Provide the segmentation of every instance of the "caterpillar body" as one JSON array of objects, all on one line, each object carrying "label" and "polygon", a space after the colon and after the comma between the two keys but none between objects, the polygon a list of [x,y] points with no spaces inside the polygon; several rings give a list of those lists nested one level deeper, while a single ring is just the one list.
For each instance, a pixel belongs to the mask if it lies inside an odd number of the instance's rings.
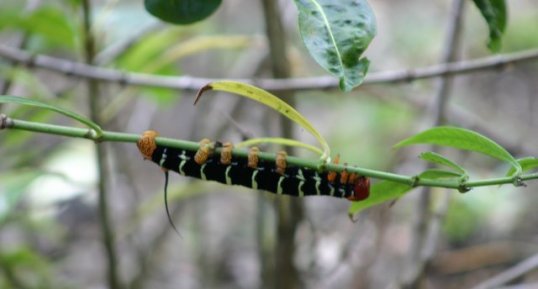
[{"label": "caterpillar body", "polygon": [[301,197],[306,196],[327,196],[343,198],[353,201],[359,201],[367,198],[369,194],[369,179],[355,174],[330,172],[319,172],[313,169],[287,165],[285,161],[285,153],[279,153],[275,162],[257,159],[256,150],[252,150],[248,158],[231,157],[231,145],[225,144],[220,155],[213,154],[208,140],[202,141],[199,151],[193,151],[169,147],[156,144],[155,138],[158,134],[154,131],[146,131],[137,144],[145,159],[149,159],[164,169],[174,171],[182,175],[210,181],[214,181],[228,185],[237,185],[278,194]]}]

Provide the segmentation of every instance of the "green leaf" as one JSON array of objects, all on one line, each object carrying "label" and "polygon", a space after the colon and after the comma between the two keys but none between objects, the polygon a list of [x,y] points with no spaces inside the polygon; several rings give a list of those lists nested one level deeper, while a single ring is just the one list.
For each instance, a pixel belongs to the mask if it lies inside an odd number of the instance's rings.
[{"label": "green leaf", "polygon": [[276,96],[264,90],[248,84],[234,81],[217,81],[208,84],[199,90],[195,101],[195,105],[205,91],[210,90],[223,91],[236,94],[250,99],[256,101],[269,107],[296,123],[312,134],[319,142],[323,150],[323,154],[320,158],[324,161],[328,161],[330,154],[330,149],[328,143],[309,121],[300,113],[288,104]]},{"label": "green leaf", "polygon": [[[137,43],[124,52],[118,59],[116,63],[120,68],[131,71],[145,72],[144,68],[147,64],[152,62],[156,58],[160,57],[164,52],[175,44],[178,40],[183,38],[185,33],[184,31],[177,28],[172,29],[167,29],[154,33],[148,35],[144,37]],[[158,73],[161,71],[155,71]]]},{"label": "green leaf", "polygon": [[427,130],[404,140],[395,145],[396,148],[416,144],[428,144],[444,146],[481,153],[506,162],[513,166],[517,173],[521,173],[521,166],[509,152],[501,146],[490,139],[476,132],[462,128],[442,126]]},{"label": "green leaf", "polygon": [[489,38],[488,47],[491,51],[496,52],[500,50],[501,46],[501,39],[505,30],[507,21],[507,12],[505,0],[473,0],[473,1],[480,11],[486,21],[488,25],[489,31]]},{"label": "green leaf", "polygon": [[75,120],[87,126],[95,131],[97,137],[101,136],[103,132],[99,125],[95,123],[87,118],[79,114],[48,104],[32,99],[21,97],[0,95],[0,103],[13,103],[17,104],[30,106],[37,107],[50,110],[59,113]]},{"label": "green leaf", "polygon": [[419,174],[418,177],[422,179],[437,179],[456,178],[460,178],[465,177],[461,174],[456,172],[444,170],[436,169],[428,169]]},{"label": "green leaf", "polygon": [[369,62],[366,58],[359,59],[376,34],[376,25],[374,15],[366,0],[343,0],[339,1],[329,0],[295,0],[299,13],[299,28],[304,42],[311,56],[326,70],[340,79],[340,88],[345,91],[349,91],[362,83],[368,70]]},{"label": "green leaf", "polygon": [[284,146],[297,147],[309,150],[317,154],[322,155],[323,151],[316,147],[293,139],[271,137],[269,138],[252,138],[234,145],[235,148],[250,147],[258,144],[265,143],[272,143],[282,145]]},{"label": "green leaf", "polygon": [[0,183],[2,183],[2,187],[0,189],[0,202],[3,206],[0,206],[0,222],[4,220],[4,218],[10,211],[13,208],[17,205],[22,198],[23,194],[26,190],[28,185],[37,178],[43,174],[43,172],[35,170],[30,171],[26,170],[13,170],[15,171],[3,172],[0,176]]},{"label": "green leaf", "polygon": [[204,19],[211,15],[221,4],[221,0],[144,0],[144,4],[147,11],[151,14],[163,21],[181,25],[190,24]]},{"label": "green leaf", "polygon": [[175,63],[182,58],[214,49],[236,49],[245,48],[254,43],[254,38],[242,35],[217,35],[213,36],[201,36],[183,41],[171,47],[167,47],[166,51],[162,52],[150,61],[144,65],[143,73],[153,73],[163,67],[171,63]]},{"label": "green leaf", "polygon": [[419,158],[429,162],[445,166],[451,168],[460,174],[467,175],[467,173],[465,169],[459,165],[441,155],[434,152],[424,152],[419,155]]},{"label": "green leaf", "polygon": [[[522,168],[522,172],[525,172],[538,168],[538,158],[534,157],[525,157],[527,158],[522,158],[517,160],[517,161],[521,166]],[[515,171],[516,170],[512,167],[511,167],[506,174],[506,176],[510,176],[514,175]]]},{"label": "green leaf", "polygon": [[399,198],[412,189],[412,187],[408,185],[400,183],[388,181],[381,181],[371,186],[370,195],[366,200],[358,201],[351,204],[348,210],[349,215],[354,215],[359,212],[367,208],[392,200]]},{"label": "green leaf", "polygon": [[73,21],[74,17],[69,17],[60,9],[48,6],[44,6],[29,13],[14,13],[14,11],[6,11],[0,12],[0,27],[8,26],[13,28],[22,29],[33,36],[37,36],[40,41],[49,46],[63,46],[71,49],[76,47],[76,32],[75,25]]}]

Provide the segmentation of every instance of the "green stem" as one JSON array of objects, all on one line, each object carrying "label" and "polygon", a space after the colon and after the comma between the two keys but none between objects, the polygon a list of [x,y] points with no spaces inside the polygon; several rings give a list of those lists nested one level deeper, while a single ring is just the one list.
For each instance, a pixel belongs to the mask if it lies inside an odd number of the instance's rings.
[{"label": "green stem", "polygon": [[[415,176],[411,176],[358,167],[335,164],[328,164],[321,168],[330,171],[340,172],[344,170],[348,172],[378,179],[396,182],[416,187],[420,186],[431,187],[439,187],[455,189],[498,185],[507,184],[514,184],[517,179],[516,177],[503,177],[488,179],[463,182],[456,180],[417,179]],[[96,137],[96,134],[90,129],[53,125],[8,118],[4,118],[0,126],[5,128],[57,135],[76,138],[83,138],[95,141],[106,142],[126,142],[135,143],[140,137],[140,135],[107,131],[103,131],[102,137]],[[199,149],[199,144],[194,142],[161,137],[156,137],[157,144],[186,150],[195,151]],[[287,161],[290,166],[296,166],[314,169],[320,169],[320,165],[319,160],[306,159],[292,156],[288,156]],[[523,181],[538,179],[538,173],[520,174],[519,179]],[[268,161],[275,161],[275,154],[264,152],[260,152],[259,158]],[[233,154],[235,157],[244,158],[248,157],[248,151],[242,150],[234,149]],[[220,153],[220,148],[217,148],[215,153]]]}]

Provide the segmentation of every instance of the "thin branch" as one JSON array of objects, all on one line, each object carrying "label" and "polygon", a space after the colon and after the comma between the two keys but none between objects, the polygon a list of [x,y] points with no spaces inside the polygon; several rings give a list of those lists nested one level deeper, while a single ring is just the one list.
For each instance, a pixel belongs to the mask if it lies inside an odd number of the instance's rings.
[{"label": "thin branch", "polygon": [[[107,283],[110,289],[120,289],[119,268],[116,246],[115,245],[115,236],[112,221],[110,217],[110,211],[108,199],[109,195],[108,187],[109,179],[109,169],[106,162],[108,153],[107,149],[104,144],[95,143],[95,154],[98,170],[98,203],[103,246],[105,250]],[[87,64],[93,64],[96,53],[96,42],[92,31],[91,6],[90,0],[82,0],[83,25],[84,57]],[[100,83],[94,79],[87,79],[87,98],[90,112],[91,120],[96,123],[102,123],[101,118],[101,107],[102,97],[100,91]]]},{"label": "thin branch", "polygon": [[496,288],[509,282],[525,274],[534,270],[538,269],[538,254],[535,254],[520,263],[509,269],[491,278],[484,281],[472,288],[473,289],[483,289]]},{"label": "thin branch", "polygon": [[[439,205],[436,209],[435,215],[430,212],[432,203],[430,187],[424,187],[420,193],[417,208],[417,218],[414,230],[414,240],[411,252],[413,267],[412,273],[405,282],[405,287],[416,288],[421,288],[420,284],[424,278],[424,274],[435,254],[444,216],[448,207],[448,203],[450,199],[448,192],[444,191]],[[441,57],[440,63],[449,63],[456,60],[458,48],[460,44],[463,14],[464,10],[464,0],[453,0],[446,33],[446,37],[444,45],[444,50]],[[437,126],[445,124],[447,109],[447,104],[449,100],[453,85],[453,80],[452,76],[445,76],[439,79],[434,100],[433,113],[433,126]],[[438,151],[438,147],[432,146],[429,150]]]},{"label": "thin branch", "polygon": [[[4,45],[0,45],[0,57],[32,67],[32,66],[65,74],[69,76],[93,79],[101,81],[110,82],[126,85],[158,87],[192,91],[196,91],[208,83],[221,79],[186,76],[162,76],[140,73],[131,73],[113,69],[94,66],[69,60],[42,55],[34,55],[19,49]],[[440,64],[421,68],[369,73],[362,85],[405,82],[447,76],[464,74],[487,70],[501,69],[508,66],[538,60],[538,48],[519,52],[445,64]],[[328,76],[321,77],[312,77],[281,79],[233,79],[237,81],[249,83],[270,91],[338,89],[338,80]]]},{"label": "thin branch", "polygon": [[[517,181],[525,181],[538,179],[538,173],[523,174],[518,177],[503,177],[463,182],[456,180],[438,180],[418,178],[417,177],[346,165],[332,164],[326,164],[324,167],[320,168],[319,160],[306,159],[292,156],[288,156],[286,160],[290,166],[294,166],[315,169],[319,169],[328,171],[341,172],[345,170],[350,173],[356,173],[360,175],[404,184],[414,187],[424,186],[435,187],[440,187],[454,189],[459,189],[463,186],[468,188],[506,184],[513,184]],[[12,129],[29,131],[78,138],[83,138],[95,141],[104,142],[114,142],[135,143],[139,140],[140,135],[107,131],[103,131],[102,137],[96,137],[95,133],[88,129],[39,123],[9,118],[4,115],[0,115],[0,129]],[[197,151],[200,143],[161,137],[156,137],[157,144],[192,151]],[[267,161],[274,162],[276,158],[275,154],[260,152],[259,158]],[[241,158],[248,158],[248,151],[244,150],[234,149],[232,153],[234,157]],[[215,148],[215,153],[220,154],[220,148]]]},{"label": "thin branch", "polygon": [[[294,262],[295,252],[295,235],[298,225],[304,216],[304,209],[302,200],[298,199],[278,198],[275,203],[277,214],[277,228],[276,237],[278,240],[274,249],[275,259],[276,263],[273,268],[269,269],[268,262],[262,260],[265,270],[272,270],[262,276],[267,277],[271,274],[280,277],[274,278],[273,287],[285,289],[301,287],[300,276]],[[265,29],[268,41],[271,69],[272,76],[277,79],[286,79],[291,77],[291,68],[287,53],[287,39],[282,18],[282,14],[279,9],[278,0],[261,0],[263,10]],[[280,127],[281,135],[285,138],[293,139],[293,121],[281,116],[279,125]],[[293,91],[286,91],[280,93],[279,97],[294,108],[296,102]],[[266,236],[259,236],[258,234],[260,247],[261,248]],[[269,280],[263,280],[263,284],[269,282]],[[294,155],[294,149],[289,152]],[[258,213],[263,214],[264,210]],[[270,286],[265,285],[267,289]]]}]

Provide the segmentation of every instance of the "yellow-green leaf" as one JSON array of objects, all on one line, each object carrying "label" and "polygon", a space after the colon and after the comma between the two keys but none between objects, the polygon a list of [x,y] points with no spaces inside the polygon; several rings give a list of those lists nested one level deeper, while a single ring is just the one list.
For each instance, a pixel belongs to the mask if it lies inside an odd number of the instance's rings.
[{"label": "yellow-green leaf", "polygon": [[324,161],[328,161],[330,154],[330,149],[328,143],[323,137],[306,118],[292,107],[273,94],[249,84],[233,81],[218,81],[207,84],[198,93],[195,103],[198,101],[203,93],[208,90],[212,90],[223,91],[240,95],[263,104],[271,108],[299,125],[312,134],[319,142],[323,151],[321,158]]},{"label": "yellow-green leaf", "polygon": [[274,137],[275,138],[253,138],[236,144],[235,147],[238,148],[244,147],[248,147],[263,143],[272,143],[286,146],[303,148],[311,151],[317,154],[322,155],[323,151],[316,147],[293,139],[282,138],[278,138]]}]

